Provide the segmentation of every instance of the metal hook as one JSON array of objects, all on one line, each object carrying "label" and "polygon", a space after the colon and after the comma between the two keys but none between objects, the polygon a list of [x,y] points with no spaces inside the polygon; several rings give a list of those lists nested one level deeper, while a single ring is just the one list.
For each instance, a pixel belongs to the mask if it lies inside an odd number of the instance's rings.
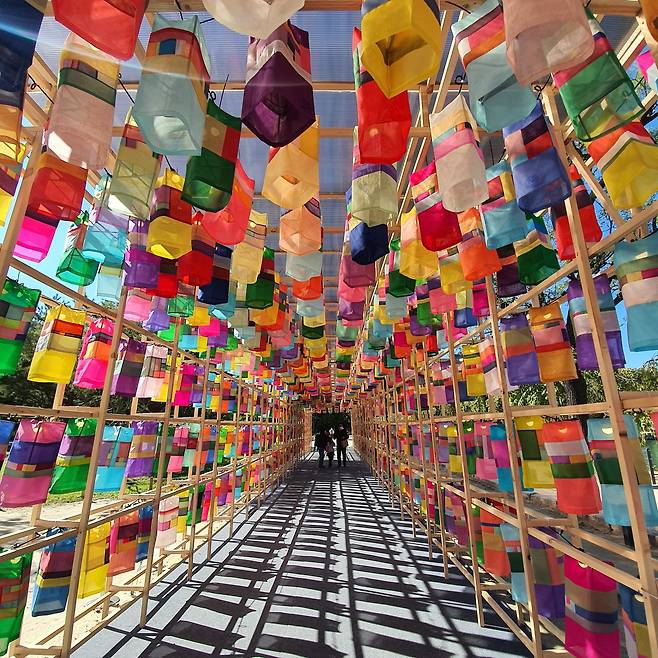
[{"label": "metal hook", "polygon": [[455,77],[454,83],[459,85],[459,88],[458,93],[461,94],[464,85],[467,81],[467,77],[466,74],[460,74]]}]

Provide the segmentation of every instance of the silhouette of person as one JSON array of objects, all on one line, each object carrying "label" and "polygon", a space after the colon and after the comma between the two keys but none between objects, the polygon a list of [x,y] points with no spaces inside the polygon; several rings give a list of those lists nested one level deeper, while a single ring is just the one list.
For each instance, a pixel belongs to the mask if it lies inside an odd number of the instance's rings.
[{"label": "silhouette of person", "polygon": [[336,433],[337,438],[338,454],[338,467],[341,467],[341,458],[342,460],[342,466],[347,466],[346,463],[347,450],[349,443],[349,438],[348,433],[346,428],[342,424],[340,424]]}]

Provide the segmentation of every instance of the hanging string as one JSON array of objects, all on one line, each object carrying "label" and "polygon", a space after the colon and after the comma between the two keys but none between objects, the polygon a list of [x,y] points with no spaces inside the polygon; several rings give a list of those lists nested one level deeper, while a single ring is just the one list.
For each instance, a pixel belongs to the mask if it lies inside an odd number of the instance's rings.
[{"label": "hanging string", "polygon": [[38,88],[46,97],[51,103],[54,103],[53,99],[49,96],[49,95],[36,81],[32,76],[29,76],[29,79],[32,81],[30,85],[30,90],[34,91],[34,90]]},{"label": "hanging string", "polygon": [[444,4],[448,4],[453,6],[469,14],[471,13],[471,11],[463,6],[448,0],[444,0]]},{"label": "hanging string", "polygon": [[122,80],[122,76],[121,72],[119,72],[118,81],[121,86],[123,90],[127,95],[133,106],[135,102],[134,99],[126,87]]},{"label": "hanging string", "polygon": [[549,75],[543,84],[544,85],[536,84],[533,87],[533,92],[534,90],[537,94],[536,98],[539,100],[544,90],[547,86],[551,79],[551,76]]},{"label": "hanging string", "polygon": [[184,18],[183,13],[179,0],[175,0],[175,3],[178,9],[180,15],[180,19],[183,20]]},{"label": "hanging string", "polygon": [[458,94],[461,94],[464,85],[467,81],[467,77],[466,74],[460,74],[456,76],[454,80],[454,84],[458,84],[459,86]]},{"label": "hanging string", "polygon": [[222,103],[225,91],[226,91],[227,84],[229,79],[229,74],[227,74],[226,77],[222,90],[220,97],[219,104],[220,109],[222,104]]}]

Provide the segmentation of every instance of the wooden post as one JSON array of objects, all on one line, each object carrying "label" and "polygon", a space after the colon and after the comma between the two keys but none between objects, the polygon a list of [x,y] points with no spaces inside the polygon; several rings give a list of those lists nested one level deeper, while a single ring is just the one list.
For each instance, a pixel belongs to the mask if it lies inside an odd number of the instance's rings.
[{"label": "wooden post", "polygon": [[208,535],[207,552],[207,560],[210,560],[212,555],[212,547],[213,531],[216,503],[216,486],[218,466],[219,441],[222,428],[222,422],[221,418],[222,412],[223,394],[224,370],[222,362],[220,367],[219,382],[220,398],[219,400],[216,421],[217,434],[215,439],[214,456],[212,471],[212,492],[208,517],[208,526],[207,531]]},{"label": "wooden post", "polygon": [[238,442],[240,427],[240,411],[243,387],[241,378],[238,382],[237,401],[235,414],[234,433],[234,449],[232,469],[232,486],[233,486],[229,526],[229,535],[233,536],[235,510],[236,504],[236,487],[237,471],[238,449]]},{"label": "wooden post", "polygon": [[153,508],[153,516],[148,545],[140,617],[140,627],[144,628],[147,618],[150,585],[154,558],[155,542],[157,531],[157,516],[159,512],[159,506],[162,494],[164,469],[166,458],[167,439],[171,416],[172,402],[176,377],[176,371],[179,353],[180,321],[175,319],[175,325],[171,358],[170,377],[168,383],[164,414],[162,425],[159,450],[157,480],[152,504]]}]

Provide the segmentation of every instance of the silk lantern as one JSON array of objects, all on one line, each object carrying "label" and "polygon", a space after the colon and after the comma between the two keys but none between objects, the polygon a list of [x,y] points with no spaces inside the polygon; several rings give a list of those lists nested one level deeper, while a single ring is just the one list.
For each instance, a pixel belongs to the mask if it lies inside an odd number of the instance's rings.
[{"label": "silk lantern", "polygon": [[555,71],[571,68],[581,63],[591,56],[594,50],[594,43],[586,15],[580,0],[567,0],[561,4],[559,15],[554,11],[554,7],[540,0],[505,0],[503,4],[507,58],[520,84],[529,84]]},{"label": "silk lantern", "polygon": [[438,258],[436,253],[425,248],[422,242],[415,209],[414,208],[409,212],[401,215],[400,262],[400,274],[415,280],[424,279],[438,271]]},{"label": "silk lantern", "polygon": [[168,168],[158,181],[153,200],[147,240],[147,250],[152,253],[164,259],[175,260],[191,251],[192,225],[193,221],[191,205],[182,200],[182,193],[184,178]]},{"label": "silk lantern", "polygon": [[630,209],[643,206],[656,190],[656,174],[658,170],[658,148],[651,135],[640,122],[634,121],[588,144],[588,150],[602,175],[603,181],[614,206],[620,209]]},{"label": "silk lantern", "polygon": [[435,162],[433,160],[429,165],[411,174],[409,180],[422,242],[426,249],[437,252],[458,244],[462,236],[457,214],[444,207],[439,188]]},{"label": "silk lantern", "polygon": [[500,329],[501,341],[509,383],[513,386],[530,385],[540,383],[539,363],[534,341],[527,319],[524,314],[514,314],[500,318]]},{"label": "silk lantern", "polygon": [[214,305],[227,303],[229,299],[229,279],[230,273],[232,252],[229,248],[216,243],[213,259],[212,277],[210,283],[200,286],[198,294],[198,298],[201,303]]},{"label": "silk lantern", "polygon": [[28,380],[38,382],[49,382],[66,384],[70,381],[77,359],[82,337],[86,315],[84,311],[76,310],[60,304],[48,310],[28,373]]},{"label": "silk lantern", "polygon": [[430,115],[430,125],[437,176],[438,186],[442,194],[444,207],[455,212],[461,212],[477,206],[489,197],[483,155],[478,142],[477,126],[463,95],[459,94],[451,103],[438,113]]},{"label": "silk lantern", "polygon": [[31,65],[39,32],[47,4],[44,0],[8,0],[3,3],[0,15],[0,47],[3,53],[2,61],[0,65],[0,162],[18,162],[21,147],[20,140],[24,95],[28,70]]},{"label": "silk lantern", "polygon": [[658,288],[656,284],[658,257],[658,232],[634,242],[621,241],[615,245],[614,262],[616,274],[619,280],[627,316],[627,326],[629,349],[634,352],[658,349]]},{"label": "silk lantern", "polygon": [[196,213],[191,233],[191,250],[178,258],[177,263],[178,280],[185,284],[193,287],[210,284],[213,276],[213,261],[216,242],[207,232],[203,226],[201,213]]},{"label": "silk lantern", "polygon": [[0,296],[0,376],[15,374],[24,345],[40,299],[41,293],[40,289],[31,289],[16,281],[6,278]]},{"label": "silk lantern", "polygon": [[367,0],[362,6],[362,45],[361,56],[362,64],[386,96],[391,98],[434,76],[439,66],[442,48],[439,6],[431,0]]},{"label": "silk lantern", "polygon": [[105,165],[110,150],[119,71],[119,63],[98,50],[75,34],[68,35],[60,56],[60,67],[57,92],[48,121],[45,138],[48,148],[62,160],[88,169],[97,170]]},{"label": "silk lantern", "polygon": [[182,197],[188,203],[203,210],[217,212],[228,204],[232,191],[241,133],[241,120],[224,111],[209,98],[207,106],[201,154],[188,159]]},{"label": "silk lantern", "polygon": [[227,206],[218,212],[206,212],[203,216],[202,223],[207,232],[220,244],[230,246],[240,243],[244,238],[252,208],[255,181],[247,176],[239,160],[237,160],[231,196]]},{"label": "silk lantern", "polygon": [[106,372],[110,356],[110,348],[115,324],[107,318],[100,318],[91,322],[83,338],[80,356],[78,360],[73,384],[81,388],[98,389],[104,386]]},{"label": "silk lantern", "polygon": [[100,50],[120,60],[129,60],[133,54],[144,14],[149,0],[129,0],[119,3],[109,0],[91,0],[82,4],[74,0],[53,0],[53,9],[56,20]]},{"label": "silk lantern", "polygon": [[111,267],[121,267],[124,262],[124,257],[127,246],[128,238],[129,221],[126,217],[112,213],[106,208],[95,206],[91,211],[89,224],[85,233],[84,240],[81,250],[82,256],[88,259],[97,261],[101,264]]},{"label": "silk lantern", "polygon": [[549,239],[544,220],[542,216],[530,216],[528,223],[528,235],[523,239],[514,243],[514,251],[516,255],[520,282],[528,286],[537,285],[559,270],[559,263],[554,249]]},{"label": "silk lantern", "polygon": [[285,271],[287,275],[296,280],[303,281],[315,276],[320,276],[322,272],[323,256],[322,252],[318,251],[304,256],[297,256],[293,254],[287,254],[286,259]]},{"label": "silk lantern", "polygon": [[576,137],[585,141],[591,141],[619,128],[633,119],[643,114],[645,110],[635,91],[634,85],[618,58],[600,25],[588,8],[587,14],[595,45],[592,55],[580,63],[570,68],[553,72],[553,80],[558,89],[568,115],[571,119]]},{"label": "silk lantern", "polygon": [[304,0],[249,0],[240,4],[236,4],[230,0],[203,0],[207,12],[217,21],[237,33],[263,38],[268,36],[289,19],[299,10],[303,8]]},{"label": "silk lantern", "polygon": [[87,212],[83,212],[68,228],[64,248],[64,253],[57,266],[56,277],[65,282],[79,286],[86,286],[93,282],[97,274],[100,265],[98,261],[85,258],[81,251],[84,241],[88,218]]},{"label": "silk lantern", "polygon": [[161,167],[162,155],[154,152],[147,144],[133,116],[132,109],[127,114],[107,197],[107,206],[112,212],[145,221],[149,218],[151,199]]},{"label": "silk lantern", "polygon": [[266,237],[268,217],[266,213],[259,213],[252,210],[244,240],[235,247],[231,261],[231,279],[243,284],[250,284],[255,283],[261,268]]},{"label": "silk lantern", "polygon": [[507,60],[506,53],[503,8],[497,0],[487,0],[451,26],[452,31],[464,69],[468,78],[470,107],[479,125],[488,132],[494,132],[513,122],[524,118],[533,108],[536,102],[536,96],[527,84],[523,85],[518,82]]},{"label": "silk lantern", "polygon": [[206,47],[199,19],[196,15],[180,20],[170,20],[156,13],[146,51],[142,73],[133,108],[133,116],[140,128],[146,142],[157,153],[172,155],[192,156],[201,154],[207,104],[207,89],[210,77],[210,57]]},{"label": "silk lantern", "polygon": [[559,303],[555,302],[546,306],[529,308],[528,315],[534,343],[536,347],[541,381],[545,383],[575,379],[578,377],[566,328]]},{"label": "silk lantern", "polygon": [[353,65],[357,110],[358,146],[361,159],[363,163],[386,164],[395,163],[403,157],[406,151],[408,135],[411,127],[411,116],[407,91],[405,91],[388,99],[361,62],[362,40],[361,30],[354,27],[352,43]]},{"label": "silk lantern", "polygon": [[527,213],[539,212],[568,198],[571,194],[571,183],[555,146],[555,139],[544,114],[541,103],[537,102],[536,106],[528,116],[503,128],[505,147],[509,156],[518,206]]},{"label": "silk lantern", "polygon": [[132,338],[128,338],[121,341],[118,350],[117,358],[115,362],[111,388],[111,394],[126,397],[133,397],[136,395],[145,355],[147,344]]},{"label": "silk lantern", "polygon": [[247,58],[247,68],[242,107],[242,121],[260,140],[273,147],[280,147],[289,144],[307,130],[316,121],[311,76],[311,62],[308,33],[287,21],[274,29],[270,34],[260,38],[250,37]]},{"label": "silk lantern", "polygon": [[[23,169],[23,163],[25,155],[25,147],[21,146],[19,152],[18,157],[16,162],[12,161],[3,163],[1,154],[2,144],[0,141],[0,227],[4,225],[10,209],[13,204],[13,199],[18,186],[18,182],[21,176]],[[0,127],[0,140],[1,138],[1,125]],[[0,110],[0,117],[2,114],[2,110]]]},{"label": "silk lantern", "polygon": [[284,146],[271,148],[263,182],[262,193],[265,198],[284,208],[292,209],[299,208],[308,202],[317,198],[319,191],[319,124],[317,120],[300,135]]},{"label": "silk lantern", "polygon": [[322,248],[322,230],[320,204],[317,198],[312,198],[300,208],[289,211],[281,216],[279,227],[279,247],[289,253],[302,256],[318,251]]},{"label": "silk lantern", "polygon": [[350,232],[350,257],[353,262],[359,265],[366,265],[373,264],[380,258],[385,257],[388,253],[388,227],[384,224],[370,227],[362,222],[357,222]]},{"label": "silk lantern", "polygon": [[125,254],[123,266],[125,274],[124,285],[128,287],[145,288],[153,288],[157,287],[159,277],[161,258],[151,253],[146,250],[148,235],[148,221],[135,219],[129,222],[128,243],[128,249]]}]

